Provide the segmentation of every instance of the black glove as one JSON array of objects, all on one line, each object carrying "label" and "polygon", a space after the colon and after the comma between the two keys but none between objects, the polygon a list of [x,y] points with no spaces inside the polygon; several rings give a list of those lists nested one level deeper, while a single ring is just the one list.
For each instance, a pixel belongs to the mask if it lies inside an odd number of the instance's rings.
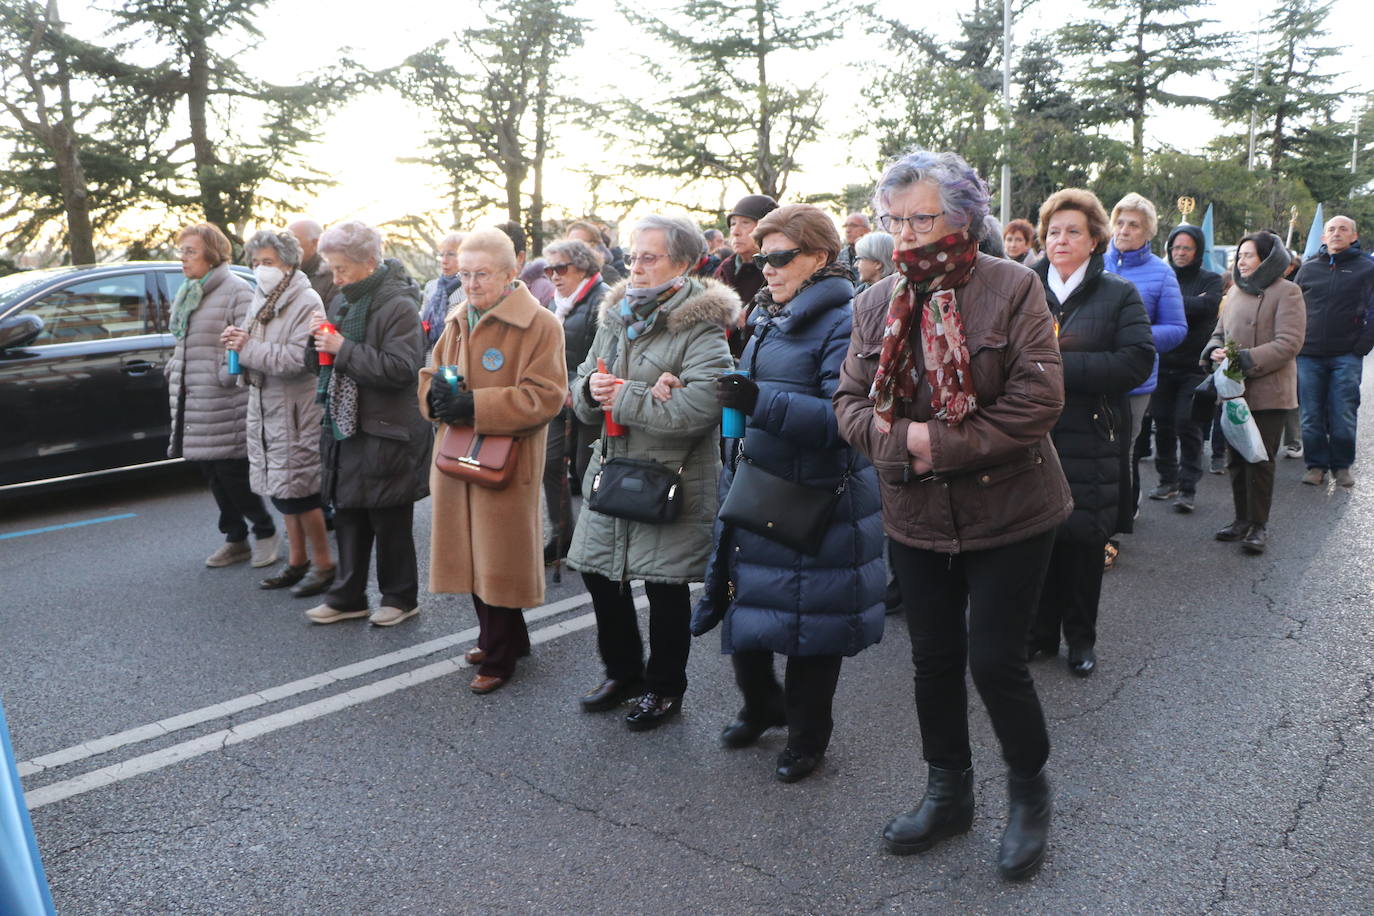
[{"label": "black glove", "polygon": [[456,425],[470,423],[475,413],[475,397],[470,391],[452,392],[446,384],[432,384],[426,396],[430,414],[434,419]]},{"label": "black glove", "polygon": [[1254,368],[1254,362],[1249,349],[1241,349],[1238,352],[1239,369],[1247,376],[1251,374]]},{"label": "black glove", "polygon": [[759,397],[759,388],[756,382],[744,375],[736,373],[719,375],[715,383],[715,395],[719,406],[740,410],[744,415],[752,415]]}]

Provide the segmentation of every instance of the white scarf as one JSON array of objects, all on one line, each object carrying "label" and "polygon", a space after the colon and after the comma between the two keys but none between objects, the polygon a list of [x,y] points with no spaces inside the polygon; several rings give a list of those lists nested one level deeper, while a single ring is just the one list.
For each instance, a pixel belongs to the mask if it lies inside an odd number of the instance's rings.
[{"label": "white scarf", "polygon": [[1082,283],[1085,277],[1091,258],[1082,263],[1068,278],[1062,279],[1057,267],[1051,264],[1048,269],[1047,276],[1049,288],[1055,295],[1061,305],[1066,303],[1069,297]]},{"label": "white scarf", "polygon": [[589,290],[594,283],[599,282],[600,276],[597,272],[584,280],[571,295],[565,298],[555,293],[553,300],[555,315],[561,323],[572,310],[577,301]]}]

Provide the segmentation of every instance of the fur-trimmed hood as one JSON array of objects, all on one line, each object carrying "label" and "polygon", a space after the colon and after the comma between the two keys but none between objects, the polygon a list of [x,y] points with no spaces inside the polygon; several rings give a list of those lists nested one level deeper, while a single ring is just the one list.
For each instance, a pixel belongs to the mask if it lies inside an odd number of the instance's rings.
[{"label": "fur-trimmed hood", "polygon": [[[725,330],[735,327],[742,306],[738,296],[730,287],[714,279],[687,277],[688,290],[685,297],[675,302],[671,300],[665,307],[666,327],[670,332],[677,333],[703,322],[714,324]],[[600,304],[599,319],[603,322],[610,318],[619,319],[619,306],[629,282],[621,281],[613,286]]]}]

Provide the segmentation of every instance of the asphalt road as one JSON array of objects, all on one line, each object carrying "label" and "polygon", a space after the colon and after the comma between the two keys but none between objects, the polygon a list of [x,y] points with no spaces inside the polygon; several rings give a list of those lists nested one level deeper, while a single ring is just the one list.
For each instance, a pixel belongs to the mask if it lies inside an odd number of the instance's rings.
[{"label": "asphalt road", "polygon": [[[1149,501],[1104,589],[1097,675],[1078,681],[1057,660],[1033,668],[1051,722],[1057,806],[1050,853],[1042,874],[1025,886],[1001,882],[994,863],[1006,805],[1004,772],[985,716],[975,700],[972,718],[979,802],[973,831],[918,857],[884,854],[878,837],[885,820],[914,804],[923,787],[906,626],[890,617],[883,643],[845,663],[831,752],[816,776],[791,786],[771,778],[783,735],[770,732],[756,749],[724,752],[715,740],[740,703],[714,633],[695,643],[683,717],[654,733],[630,734],[616,714],[582,715],[574,698],[600,680],[593,630],[576,575],[548,592],[553,611],[531,626],[539,643],[510,686],[485,698],[471,695],[461,657],[476,622],[467,598],[426,595],[420,616],[388,631],[357,622],[311,627],[301,613],[313,602],[256,590],[258,570],[202,566],[217,541],[212,501],[193,477],[164,473],[0,505],[0,571],[5,611],[0,637],[0,686],[53,893],[61,914],[798,913],[1374,913],[1374,623],[1370,603],[1374,477],[1350,491],[1298,485],[1302,461],[1281,461],[1269,553],[1254,559],[1210,538],[1231,517],[1225,477],[1205,475],[1193,517]],[[417,507],[417,541],[428,564],[428,502]]]}]

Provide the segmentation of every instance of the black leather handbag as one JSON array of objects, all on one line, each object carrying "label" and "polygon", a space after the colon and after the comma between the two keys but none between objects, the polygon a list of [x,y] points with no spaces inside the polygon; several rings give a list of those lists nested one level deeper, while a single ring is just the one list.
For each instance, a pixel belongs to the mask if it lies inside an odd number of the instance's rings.
[{"label": "black leather handbag", "polygon": [[616,457],[605,461],[594,478],[587,504],[589,509],[601,514],[648,524],[667,524],[676,520],[680,512],[682,497],[681,476],[686,463],[675,471],[655,460]]},{"label": "black leather handbag", "polygon": [[1217,395],[1214,376],[1209,373],[1204,381],[1196,387],[1193,394],[1190,415],[1192,421],[1206,427],[1211,425],[1214,420],[1217,402]]},{"label": "black leather handbag", "polygon": [[760,535],[798,552],[813,556],[818,553],[839,501],[848,486],[853,466],[853,458],[834,489],[814,488],[784,479],[763,469],[747,457],[741,450],[729,490],[719,512],[719,519],[726,524]]}]

